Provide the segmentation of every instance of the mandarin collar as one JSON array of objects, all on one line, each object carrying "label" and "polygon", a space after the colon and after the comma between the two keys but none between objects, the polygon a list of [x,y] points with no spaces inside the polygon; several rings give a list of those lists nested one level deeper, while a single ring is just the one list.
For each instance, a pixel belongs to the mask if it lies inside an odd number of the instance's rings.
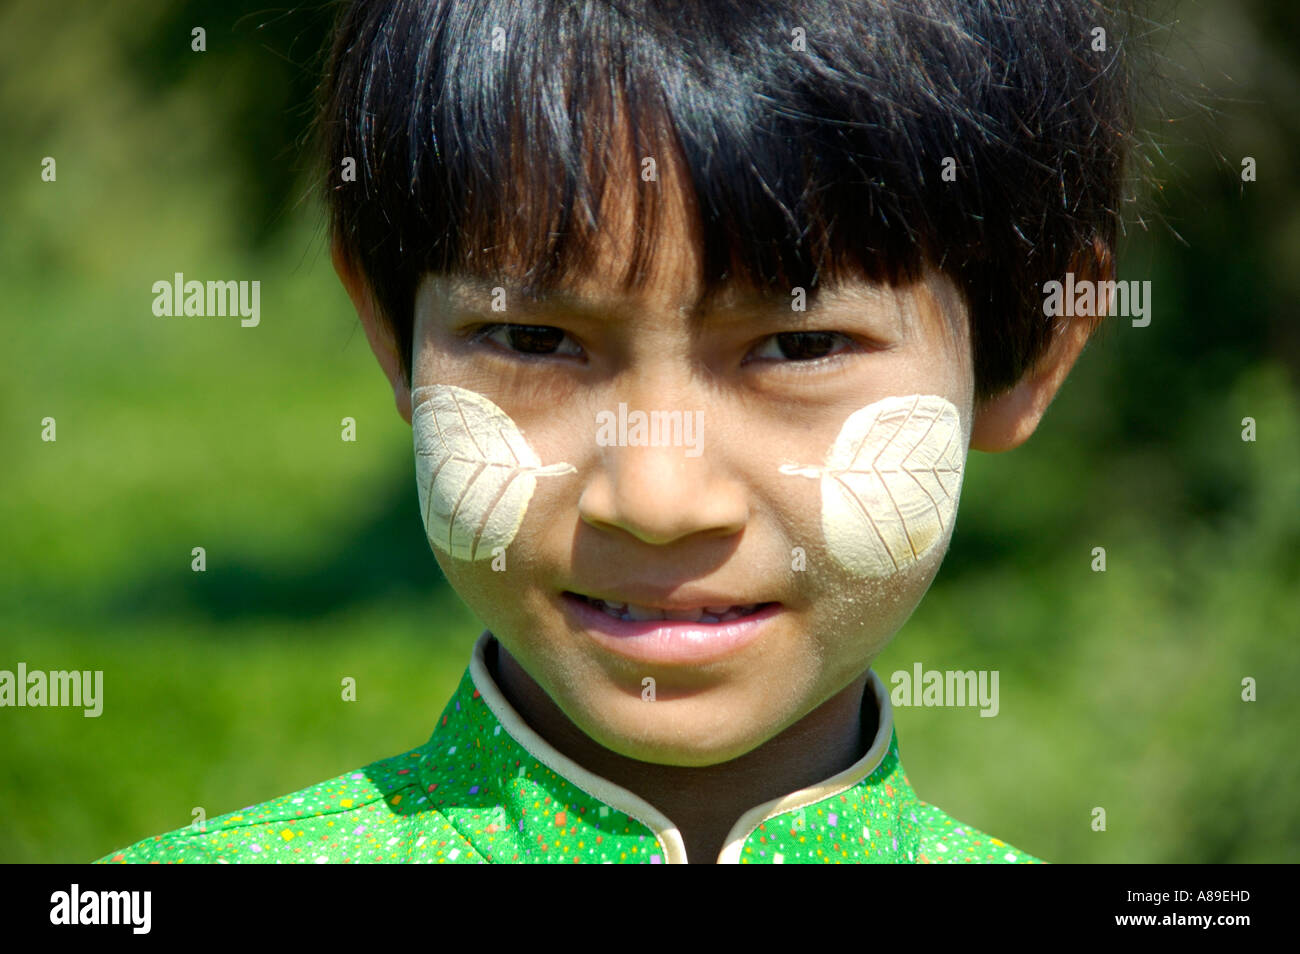
[{"label": "mandarin collar", "polygon": [[[765,861],[781,863],[802,846],[823,841],[818,853],[834,853],[827,861],[861,861],[863,854],[915,854],[915,831],[902,831],[907,798],[896,804],[899,794],[911,794],[899,763],[889,694],[879,676],[872,669],[862,704],[875,701],[876,731],[864,755],[847,768],[816,783],[756,805],[741,814],[731,828],[716,863],[730,864]],[[649,863],[686,864],[685,844],[675,823],[647,800],[582,766],[553,747],[528,724],[507,699],[487,665],[487,655],[496,639],[487,629],[476,640],[462,689],[473,683],[464,707],[460,690],[440,721],[439,732],[450,728],[449,714],[469,716],[477,734],[506,735],[545,770],[534,782],[557,805],[540,833],[543,844],[559,845],[555,830],[560,828],[573,844],[602,843],[610,811],[619,813],[647,828],[658,844],[661,854],[647,853]],[[597,810],[589,813],[583,805],[571,815],[558,807],[567,797],[546,782],[560,780],[588,795]],[[520,763],[514,781],[530,778],[523,759],[514,760]],[[525,812],[516,811],[519,833],[526,833]],[[516,785],[512,793],[526,801],[532,793]],[[438,730],[430,743],[437,749]],[[902,860],[885,856],[868,860]]]}]

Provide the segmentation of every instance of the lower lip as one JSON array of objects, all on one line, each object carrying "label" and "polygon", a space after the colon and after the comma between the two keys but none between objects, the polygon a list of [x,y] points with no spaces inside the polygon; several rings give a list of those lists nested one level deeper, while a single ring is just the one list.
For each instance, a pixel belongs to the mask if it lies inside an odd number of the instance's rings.
[{"label": "lower lip", "polygon": [[769,622],[783,610],[781,603],[771,603],[749,616],[725,622],[713,623],[671,620],[624,621],[608,614],[578,597],[565,593],[562,599],[571,614],[594,639],[613,652],[636,662],[664,664],[697,664],[717,661],[755,642],[769,627]]}]

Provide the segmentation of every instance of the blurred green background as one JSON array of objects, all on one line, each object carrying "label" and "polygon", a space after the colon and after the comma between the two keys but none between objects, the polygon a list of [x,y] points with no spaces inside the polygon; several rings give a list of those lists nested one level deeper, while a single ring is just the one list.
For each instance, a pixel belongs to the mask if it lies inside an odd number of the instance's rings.
[{"label": "blurred green background", "polygon": [[[299,150],[330,12],[233,2],[21,2],[0,7],[0,260],[6,372],[0,380],[0,527],[0,669],[103,669],[105,710],[96,720],[75,709],[0,709],[0,861],[89,861],[147,836],[189,824],[194,806],[213,816],[304,787],[425,742],[481,627],[444,581],[423,536],[416,506],[410,436],[328,259],[322,211]],[[1121,277],[1152,280],[1154,316],[1146,329],[1115,320],[1091,343],[1032,441],[1008,455],[971,455],[953,549],[925,600],[875,668],[999,669],[1000,717],[981,720],[976,709],[896,709],[902,755],[917,793],[955,816],[1051,862],[1300,861],[1300,770],[1296,686],[1300,678],[1300,163],[1300,8],[1287,1],[1181,3],[1178,28],[1154,30],[1172,73],[1208,88],[1209,110],[1173,105],[1169,123],[1152,127],[1159,189],[1121,248]],[[180,270],[188,277],[260,279],[262,323],[154,317],[151,284]],[[207,573],[190,571],[191,547],[207,548]],[[340,702],[342,677],[357,678],[358,701]],[[1240,181],[1241,157],[1257,159],[1258,181]],[[207,29],[207,53],[190,51],[192,27]],[[42,443],[40,421],[56,417],[58,442]],[[56,157],[57,182],[41,182],[42,157]],[[340,420],[356,418],[358,441],[340,441]],[[1241,702],[1241,680],[1258,680],[1258,702]],[[1090,570],[1095,546],[1107,548],[1107,572]],[[1240,437],[1245,416],[1258,422],[1255,443]],[[1107,810],[1107,831],[1090,827],[1096,806]]]}]

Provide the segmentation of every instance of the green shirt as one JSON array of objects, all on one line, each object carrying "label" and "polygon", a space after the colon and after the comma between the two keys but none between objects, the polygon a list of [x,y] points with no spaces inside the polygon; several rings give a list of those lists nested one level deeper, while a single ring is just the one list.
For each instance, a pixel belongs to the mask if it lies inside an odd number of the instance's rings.
[{"label": "green shirt", "polygon": [[[647,801],[574,763],[531,730],[507,700],[488,670],[485,654],[494,637],[484,631],[475,644],[469,666],[428,741],[420,747],[288,795],[139,842],[95,862],[236,863],[686,863],[684,843],[675,825]],[[873,671],[868,681],[878,712],[876,733],[867,753],[851,767],[815,785],[752,807],[732,827],[717,863],[1038,862],[1035,858],[956,820],[915,796],[900,762],[888,691]]]}]

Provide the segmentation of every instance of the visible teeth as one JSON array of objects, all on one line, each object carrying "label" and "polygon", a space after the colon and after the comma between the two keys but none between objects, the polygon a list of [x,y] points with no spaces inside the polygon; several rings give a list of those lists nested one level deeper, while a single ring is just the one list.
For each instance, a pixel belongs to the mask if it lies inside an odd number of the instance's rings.
[{"label": "visible teeth", "polygon": [[723,622],[750,615],[756,610],[759,604],[750,604],[742,606],[714,606],[685,610],[667,610],[630,603],[612,602],[594,598],[590,600],[592,605],[610,615],[625,621],[670,620],[712,623]]},{"label": "visible teeth", "polygon": [[680,610],[664,610],[663,614],[666,619],[675,620],[698,621],[704,615],[704,611],[699,608],[694,609]]},{"label": "visible teeth", "polygon": [[723,622],[749,615],[755,610],[757,604],[752,604],[732,609],[722,615],[719,620]]},{"label": "visible teeth", "polygon": [[625,615],[636,621],[653,620],[660,620],[664,618],[664,612],[660,610],[631,603],[628,602]]}]

